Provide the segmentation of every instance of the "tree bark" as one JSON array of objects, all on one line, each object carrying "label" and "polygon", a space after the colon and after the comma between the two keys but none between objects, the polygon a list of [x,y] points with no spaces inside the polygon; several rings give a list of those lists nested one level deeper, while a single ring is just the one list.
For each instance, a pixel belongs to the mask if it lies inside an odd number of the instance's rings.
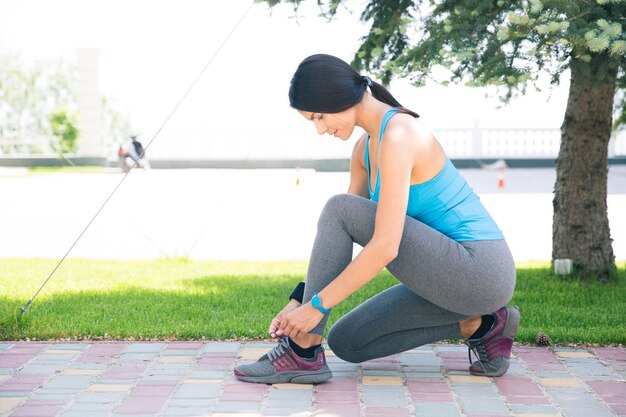
[{"label": "tree bark", "polygon": [[557,160],[557,175],[553,205],[554,209],[553,222],[553,246],[552,259],[572,259],[575,273],[586,278],[595,277],[602,281],[607,281],[616,267],[611,241],[607,211],[608,144],[611,133],[613,107],[617,69],[611,71],[602,55],[595,55],[590,63],[586,63],[572,58],[571,71],[571,81],[566,111],[561,130],[561,139],[560,150]]}]

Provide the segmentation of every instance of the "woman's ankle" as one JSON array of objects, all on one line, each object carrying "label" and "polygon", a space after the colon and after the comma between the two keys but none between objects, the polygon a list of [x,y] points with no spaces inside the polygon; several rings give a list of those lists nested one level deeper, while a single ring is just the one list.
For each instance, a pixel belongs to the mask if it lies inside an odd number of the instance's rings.
[{"label": "woman's ankle", "polygon": [[466,339],[472,335],[473,335],[475,331],[479,328],[482,320],[482,316],[476,316],[465,320],[462,320],[459,324],[461,337]]},{"label": "woman's ankle", "polygon": [[296,338],[289,338],[298,345],[303,348],[308,348],[312,346],[318,345],[322,343],[322,337],[314,334],[307,334],[303,336],[299,336]]}]

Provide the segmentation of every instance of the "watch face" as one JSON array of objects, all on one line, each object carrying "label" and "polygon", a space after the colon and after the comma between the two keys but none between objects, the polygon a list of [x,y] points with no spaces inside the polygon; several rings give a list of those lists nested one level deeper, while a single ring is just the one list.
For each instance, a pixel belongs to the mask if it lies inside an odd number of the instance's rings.
[{"label": "watch face", "polygon": [[320,298],[318,296],[314,296],[312,299],[312,306],[316,308],[320,306],[321,305]]}]

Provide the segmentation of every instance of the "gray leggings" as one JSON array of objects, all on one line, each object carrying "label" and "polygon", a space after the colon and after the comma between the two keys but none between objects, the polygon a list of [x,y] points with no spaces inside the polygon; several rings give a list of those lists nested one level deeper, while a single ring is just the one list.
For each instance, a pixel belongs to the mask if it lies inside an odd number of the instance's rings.
[{"label": "gray leggings", "polygon": [[[445,339],[460,338],[460,321],[473,316],[492,313],[510,301],[514,290],[516,273],[513,259],[505,240],[457,242],[424,224],[407,216],[398,256],[386,267],[401,283],[374,296],[344,316],[329,330],[327,343],[338,357],[351,362],[360,362],[401,352],[425,344]],[[377,204],[360,196],[341,194],[330,198],[321,214],[307,274],[304,302],[310,301],[313,293],[322,290],[340,274],[352,260],[353,242],[365,246],[373,236]],[[327,313],[320,323],[310,332],[322,336],[328,319]]]}]

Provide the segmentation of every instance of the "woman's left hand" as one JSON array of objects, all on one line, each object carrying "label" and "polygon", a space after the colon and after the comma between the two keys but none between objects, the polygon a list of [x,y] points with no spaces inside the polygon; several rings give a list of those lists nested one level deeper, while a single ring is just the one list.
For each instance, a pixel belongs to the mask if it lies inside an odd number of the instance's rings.
[{"label": "woman's left hand", "polygon": [[303,335],[308,333],[311,330],[321,321],[324,316],[325,315],[312,306],[310,302],[308,302],[288,314],[284,319],[276,333],[278,336],[283,335],[292,338],[296,338],[299,334]]}]

